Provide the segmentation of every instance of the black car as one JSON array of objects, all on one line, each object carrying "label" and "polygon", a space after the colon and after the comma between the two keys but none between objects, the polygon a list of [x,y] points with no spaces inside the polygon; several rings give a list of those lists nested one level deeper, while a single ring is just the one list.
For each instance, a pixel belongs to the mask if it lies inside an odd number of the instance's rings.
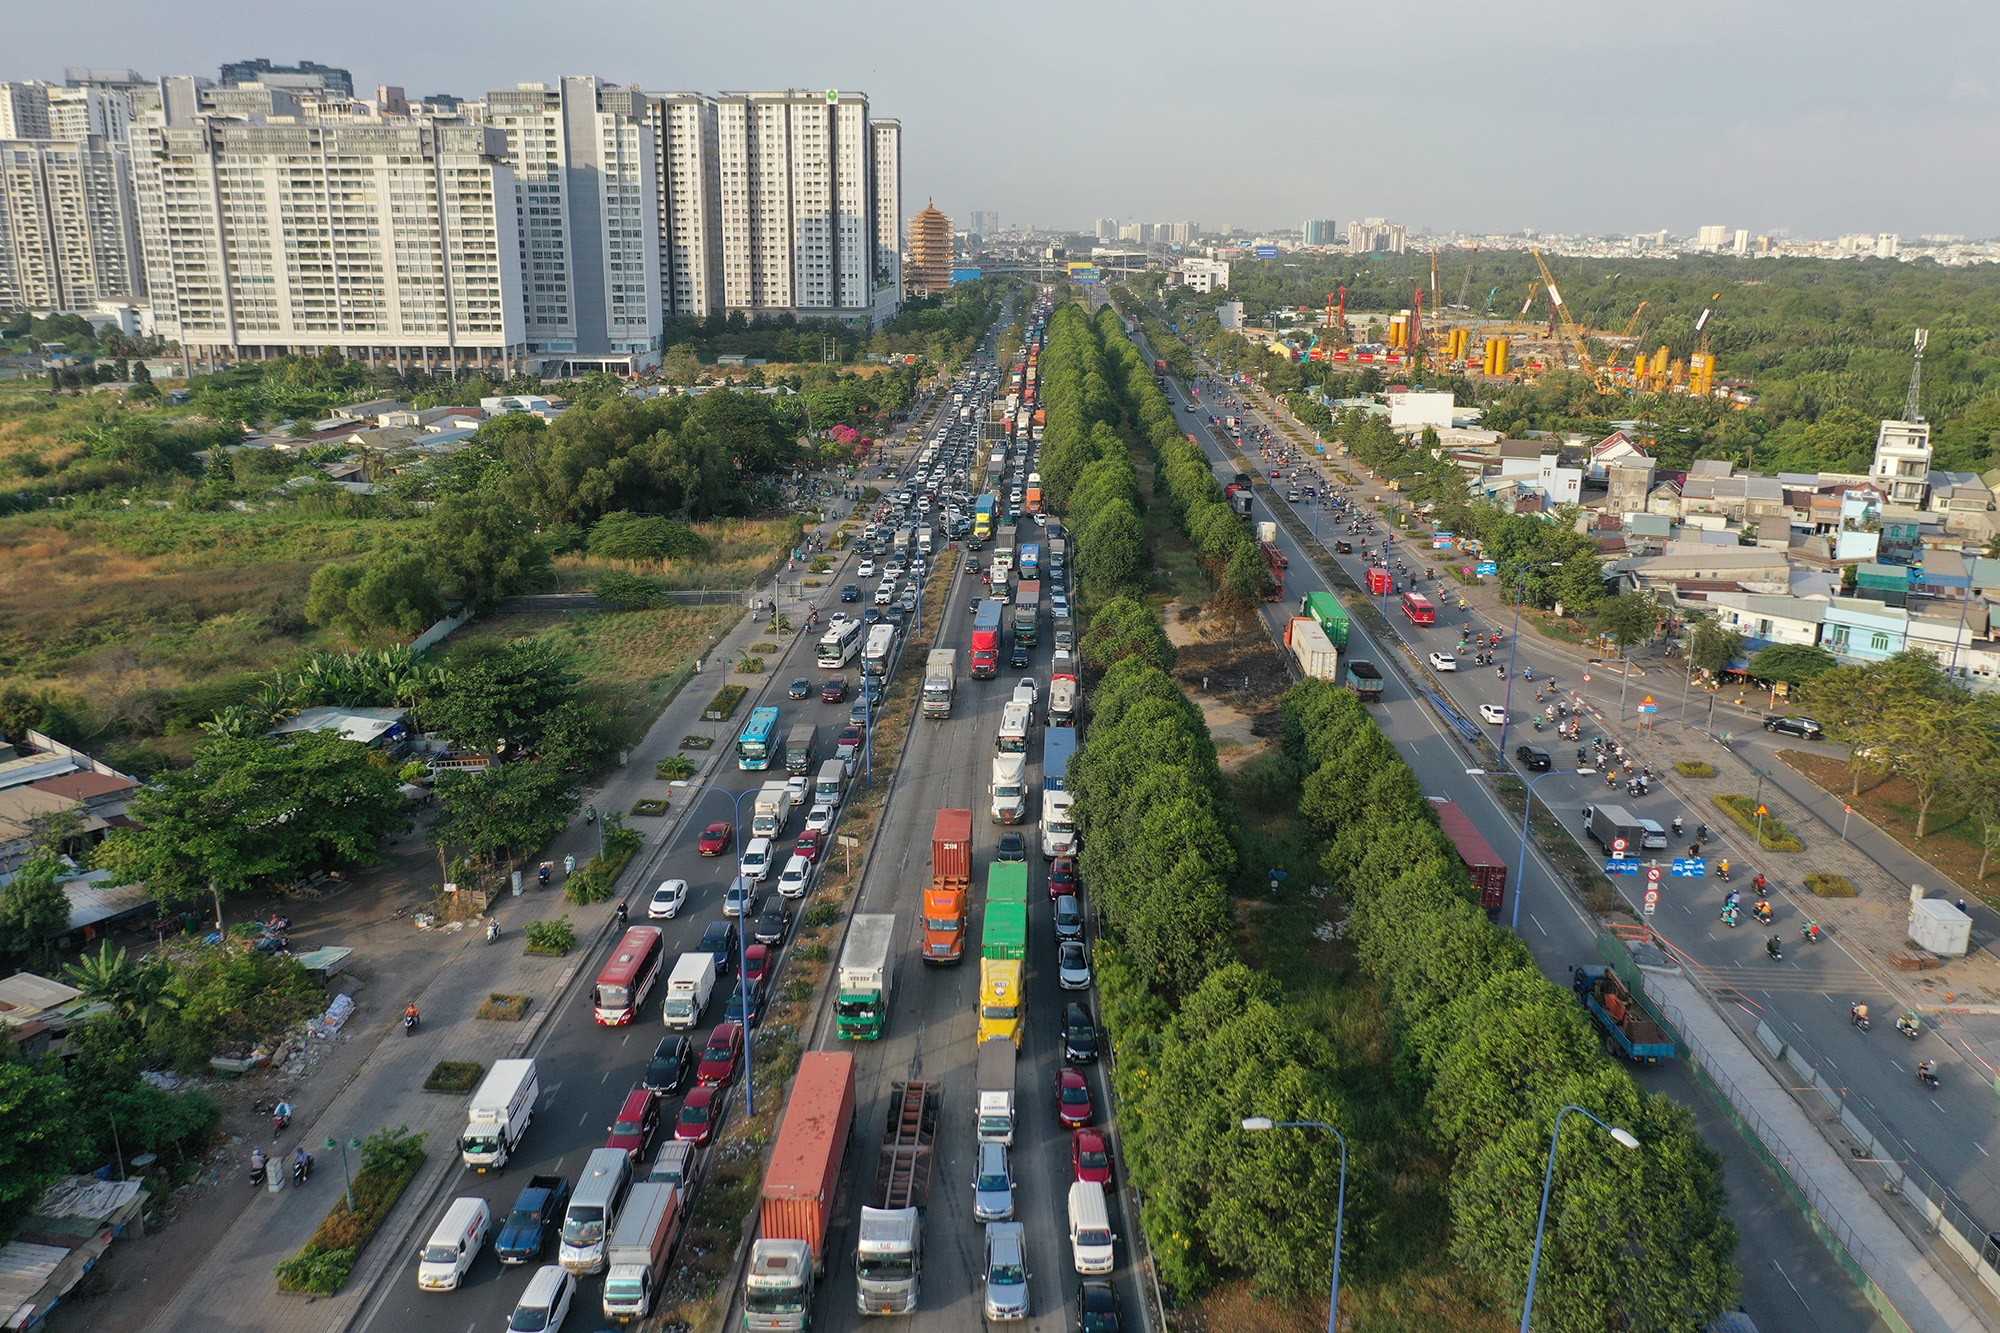
[{"label": "black car", "polygon": [[659,1042],[642,1078],[642,1086],[648,1090],[662,1095],[681,1092],[694,1068],[695,1053],[691,1041],[685,1035],[669,1035]]},{"label": "black car", "polygon": [[1548,751],[1536,746],[1524,744],[1517,747],[1516,756],[1525,770],[1532,772],[1548,772],[1552,766],[1552,760]]},{"label": "black car", "polygon": [[1783,717],[1767,717],[1762,724],[1766,731],[1777,732],[1811,740],[1819,740],[1824,738],[1824,729],[1814,720],[1798,716],[1787,716]]},{"label": "black car", "polygon": [[1114,1284],[1108,1279],[1085,1279],[1080,1282],[1078,1301],[1079,1310],[1078,1333],[1122,1333],[1121,1313],[1119,1300]]},{"label": "black car", "polygon": [[1026,860],[1025,841],[1022,832],[1010,831],[1000,835],[995,854],[996,860],[1003,862],[1021,862]]},{"label": "black car", "polygon": [[1094,1063],[1098,1056],[1098,1040],[1092,1017],[1086,1005],[1073,1001],[1064,1006],[1063,1042],[1065,1059],[1072,1063]]},{"label": "black car", "polygon": [[1335,549],[1338,554],[1349,555],[1353,553],[1353,544],[1345,540],[1336,540],[1335,545]]},{"label": "black car", "polygon": [[1020,643],[1017,639],[1012,647],[1009,660],[1011,669],[1023,669],[1029,667],[1032,663],[1032,649],[1027,645]]},{"label": "black car", "polygon": [[792,680],[788,686],[787,695],[790,700],[803,700],[809,697],[812,691],[811,681],[803,676]]},{"label": "black car", "polygon": [[841,589],[840,600],[844,603],[858,602],[862,596],[860,585],[853,583],[848,583]]},{"label": "black car", "polygon": [[718,976],[730,975],[735,966],[739,945],[738,927],[735,921],[726,919],[709,924],[698,947],[700,951],[709,952],[714,957]]},{"label": "black car", "polygon": [[776,902],[756,918],[753,937],[758,944],[775,945],[782,943],[788,933],[791,915],[781,902]]}]

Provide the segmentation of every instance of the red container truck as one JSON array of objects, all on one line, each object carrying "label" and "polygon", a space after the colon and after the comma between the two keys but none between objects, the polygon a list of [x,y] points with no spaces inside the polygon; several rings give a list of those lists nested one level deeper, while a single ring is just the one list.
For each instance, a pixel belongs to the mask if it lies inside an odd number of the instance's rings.
[{"label": "red container truck", "polygon": [[745,1327],[751,1330],[801,1328],[798,1312],[812,1309],[814,1283],[826,1266],[825,1246],[854,1115],[855,1077],[853,1054],[842,1051],[818,1051],[803,1055],[760,1194],[759,1239],[755,1242],[745,1280]]},{"label": "red container truck", "polygon": [[1435,801],[1434,806],[1442,828],[1455,847],[1479,895],[1481,904],[1489,918],[1497,918],[1503,906],[1507,882],[1507,867],[1459,808],[1449,801]]},{"label": "red container truck", "polygon": [[999,601],[985,598],[977,608],[971,637],[970,674],[974,679],[989,680],[997,676],[1001,618]]},{"label": "red container truck", "polygon": [[1381,567],[1370,567],[1367,576],[1370,596],[1384,596],[1390,592],[1392,585],[1392,577],[1388,569]]},{"label": "red container truck", "polygon": [[922,960],[928,964],[949,964],[962,960],[965,940],[964,921],[971,880],[972,810],[944,808],[936,813],[932,844],[933,877],[925,896],[925,942]]}]

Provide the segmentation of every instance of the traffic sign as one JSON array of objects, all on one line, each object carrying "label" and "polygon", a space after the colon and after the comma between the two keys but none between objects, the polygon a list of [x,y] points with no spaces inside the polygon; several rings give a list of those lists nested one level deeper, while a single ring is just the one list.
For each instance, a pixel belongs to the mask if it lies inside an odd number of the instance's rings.
[{"label": "traffic sign", "polygon": [[1646,866],[1645,876],[1649,883],[1656,886],[1662,879],[1662,867],[1655,865]]},{"label": "traffic sign", "polygon": [[1498,571],[1497,562],[1487,561],[1477,562],[1475,569],[1476,574],[1483,576],[1495,575]]},{"label": "traffic sign", "polygon": [[1637,711],[1643,714],[1648,714],[1657,713],[1658,705],[1647,703],[1638,706]]},{"label": "traffic sign", "polygon": [[1646,915],[1656,914],[1659,895],[1658,889],[1649,888],[1644,895],[1643,910]]},{"label": "traffic sign", "polygon": [[1606,873],[1616,875],[1636,875],[1642,866],[1638,858],[1618,857],[1612,857],[1606,864]]},{"label": "traffic sign", "polygon": [[1582,682],[1589,683],[1592,677],[1588,671],[1582,674]]},{"label": "traffic sign", "polygon": [[1674,876],[1695,878],[1706,877],[1707,865],[1705,858],[1674,858],[1671,867],[1671,872]]},{"label": "traffic sign", "polygon": [[1621,856],[1628,848],[1629,844],[1627,839],[1621,836],[1613,839],[1611,849],[1614,854]]},{"label": "traffic sign", "polygon": [[1757,817],[1767,817],[1769,813],[1768,807],[1763,804],[1759,804],[1756,809],[1755,813]]}]

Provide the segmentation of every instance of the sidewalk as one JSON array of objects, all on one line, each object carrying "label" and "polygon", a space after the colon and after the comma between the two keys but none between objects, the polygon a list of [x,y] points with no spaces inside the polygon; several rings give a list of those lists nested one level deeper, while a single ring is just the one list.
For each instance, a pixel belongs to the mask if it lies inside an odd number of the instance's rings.
[{"label": "sidewalk", "polygon": [[[477,931],[465,931],[440,946],[417,1002],[426,1019],[415,1038],[383,1037],[311,1123],[300,1122],[285,1142],[310,1144],[318,1159],[314,1182],[276,1196],[247,1187],[242,1213],[202,1264],[145,1326],[151,1330],[206,1329],[314,1333],[346,1327],[367,1305],[382,1274],[408,1257],[408,1237],[433,1208],[434,1196],[462,1171],[455,1140],[463,1126],[464,1094],[426,1094],[420,1085],[438,1060],[463,1059],[485,1064],[524,1053],[611,928],[616,900],[580,908],[566,901],[557,886],[540,891],[529,874],[523,894],[496,902],[504,934],[494,947]],[[345,1289],[329,1299],[279,1292],[271,1270],[304,1246],[342,1189],[342,1161],[322,1147],[329,1137],[344,1143],[399,1124],[427,1135],[425,1164],[369,1244]],[[753,676],[729,670],[752,642],[769,637],[770,620],[745,617],[706,651],[701,666],[619,767],[585,801],[603,811],[627,810],[636,799],[667,793],[653,766],[689,734],[715,734],[718,743],[702,756],[699,782],[727,755],[726,726],[701,722],[700,713],[718,688],[733,682],[751,690],[735,715],[740,719],[784,673],[775,665]],[[622,897],[646,882],[685,814],[680,801],[666,817],[628,820],[646,844],[621,877]],[[526,923],[566,913],[576,922],[580,944],[564,958],[530,957],[522,948]],[[493,990],[532,995],[528,1019],[514,1029],[472,1017],[477,1005]],[[577,821],[542,854],[559,861],[568,853],[585,862],[595,851],[599,831]],[[769,603],[777,597],[779,580],[743,594]],[[362,1022],[393,1024],[393,1013],[363,1013]],[[349,1151],[349,1165],[359,1170],[359,1153]]]}]

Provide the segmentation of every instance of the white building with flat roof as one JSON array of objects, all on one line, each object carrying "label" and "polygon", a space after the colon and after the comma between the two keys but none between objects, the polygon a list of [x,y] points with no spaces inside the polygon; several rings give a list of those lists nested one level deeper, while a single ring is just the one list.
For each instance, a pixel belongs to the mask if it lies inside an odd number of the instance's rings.
[{"label": "white building with flat roof", "polygon": [[71,312],[92,310],[102,302],[124,303],[142,300],[146,289],[140,258],[138,226],[127,152],[122,142],[93,135],[74,141],[51,139],[0,139],[0,310],[46,309]]}]

